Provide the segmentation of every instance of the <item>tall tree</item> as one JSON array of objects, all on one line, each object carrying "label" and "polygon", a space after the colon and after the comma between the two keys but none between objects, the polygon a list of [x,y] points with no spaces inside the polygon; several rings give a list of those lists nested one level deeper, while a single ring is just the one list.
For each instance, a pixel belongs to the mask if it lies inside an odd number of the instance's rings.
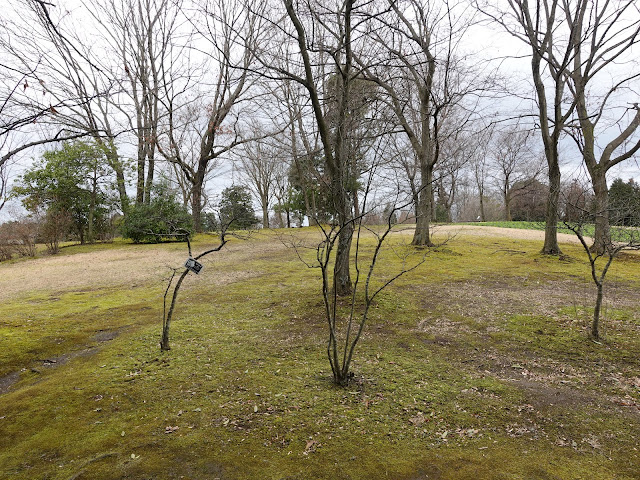
[{"label": "tall tree", "polygon": [[[606,174],[611,168],[633,157],[640,149],[640,136],[636,133],[640,124],[640,108],[637,103],[625,104],[630,93],[633,100],[638,100],[637,82],[640,77],[635,60],[635,51],[640,43],[640,11],[636,0],[607,1],[581,0],[574,2],[562,1],[562,15],[572,56],[572,63],[566,73],[570,95],[575,104],[575,117],[568,128],[580,151],[591,180],[594,194],[595,228],[593,249],[602,255],[610,245],[608,195]],[[619,91],[625,91],[626,95],[619,95]],[[611,113],[617,109],[613,120]],[[611,135],[612,126],[616,133]],[[604,137],[608,140],[597,142]]]},{"label": "tall tree", "polygon": [[[195,101],[204,105],[204,111],[197,111],[193,121],[186,124],[178,121],[178,98],[182,92],[178,91],[168,97],[166,102],[170,103],[168,124],[164,133],[165,139],[159,146],[164,157],[179,168],[190,187],[191,210],[196,230],[202,231],[201,215],[206,194],[205,183],[213,165],[226,154],[239,145],[252,139],[244,130],[243,115],[250,116],[253,112],[240,112],[241,104],[250,100],[247,96],[252,82],[250,73],[263,29],[261,16],[244,7],[241,1],[210,0],[206,3],[201,12],[205,21],[204,25],[198,28],[198,34],[206,47],[207,65],[213,76],[204,81],[210,86],[207,90],[198,93],[199,97],[193,97],[184,105],[190,105]],[[184,149],[180,141],[186,127],[199,139],[195,153]]]},{"label": "tall tree", "polygon": [[94,20],[101,28],[102,41],[106,43],[104,47],[109,57],[108,61],[100,62],[110,71],[119,93],[110,98],[113,107],[121,112],[126,120],[125,127],[135,140],[136,156],[136,203],[149,203],[155,170],[157,145],[161,119],[167,113],[162,109],[164,94],[173,87],[172,82],[178,82],[176,70],[183,68],[180,55],[185,49],[184,44],[189,40],[191,32],[184,29],[185,18],[182,12],[182,1],[158,0],[108,0],[104,2],[84,2],[85,10],[91,14]]},{"label": "tall tree", "polygon": [[[357,58],[366,78],[377,83],[386,96],[389,107],[395,114],[398,125],[407,136],[412,149],[417,168],[408,168],[407,172],[414,187],[416,223],[413,245],[431,246],[430,227],[434,210],[434,171],[441,158],[443,127],[446,117],[470,95],[485,90],[487,86],[478,70],[465,62],[456,50],[460,47],[460,40],[472,22],[463,3],[439,3],[422,0],[390,0],[386,3],[387,11],[373,15],[381,28],[371,30],[370,35],[377,46],[375,50],[376,62],[370,62],[363,58]],[[456,118],[460,125],[465,125],[474,109],[468,108],[464,116]]]},{"label": "tall tree", "polygon": [[566,75],[572,59],[572,50],[570,44],[562,40],[557,26],[561,20],[563,0],[507,0],[505,7],[485,0],[474,0],[475,5],[498,25],[515,38],[528,46],[531,52],[531,70],[535,91],[535,103],[537,107],[538,127],[544,146],[545,157],[547,162],[549,182],[549,194],[546,205],[545,237],[542,253],[557,256],[560,252],[557,236],[557,230],[561,184],[561,174],[559,162],[559,141],[575,106],[573,102],[566,102]]},{"label": "tall tree", "polygon": [[[348,129],[348,118],[353,84],[359,73],[354,67],[353,52],[353,26],[354,0],[345,0],[331,6],[316,5],[292,0],[283,0],[287,19],[290,23],[282,28],[285,36],[277,38],[280,45],[271,45],[277,53],[296,53],[287,62],[275,61],[273,55],[266,55],[260,59],[280,81],[287,80],[300,84],[306,91],[321,144],[331,195],[332,207],[339,229],[333,273],[334,290],[340,295],[351,293],[351,279],[349,265],[349,256],[354,228],[352,191],[349,185],[351,166],[347,141]],[[327,87],[329,80],[333,83],[331,89],[331,110],[327,110],[329,96]]]}]

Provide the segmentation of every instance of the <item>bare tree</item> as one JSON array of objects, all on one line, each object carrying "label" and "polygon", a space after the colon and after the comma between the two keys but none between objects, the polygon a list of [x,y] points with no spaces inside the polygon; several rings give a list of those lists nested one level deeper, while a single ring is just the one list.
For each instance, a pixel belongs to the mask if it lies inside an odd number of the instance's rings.
[{"label": "bare tree", "polygon": [[[338,301],[335,275],[330,275],[330,267],[333,261],[334,249],[339,237],[339,228],[327,229],[321,226],[323,241],[317,246],[317,265],[322,273],[322,294],[329,331],[329,338],[327,352],[335,383],[342,386],[347,385],[354,375],[350,370],[355,349],[361,337],[368,318],[369,311],[374,301],[381,292],[398,278],[416,268],[424,262],[424,257],[410,265],[406,263],[410,251],[405,252],[407,257],[403,259],[403,267],[396,273],[389,276],[374,286],[374,282],[377,263],[384,249],[390,250],[387,241],[393,226],[392,219],[395,213],[409,204],[390,209],[386,225],[379,231],[365,227],[362,222],[363,217],[358,218],[355,239],[355,274],[350,305],[345,313],[338,305]],[[364,259],[361,251],[363,247],[365,230],[374,235],[374,250],[372,258]],[[362,287],[364,291],[364,301],[362,306],[357,306],[357,295]]]},{"label": "bare tree", "polygon": [[[206,51],[214,76],[210,81],[210,90],[202,92],[206,111],[189,125],[181,125],[177,120],[177,115],[173,114],[179,108],[175,103],[178,96],[170,96],[166,101],[173,104],[169,110],[168,126],[164,133],[166,139],[160,147],[164,157],[179,167],[190,186],[191,211],[197,232],[202,230],[201,215],[205,193],[204,186],[213,164],[237,146],[250,140],[249,136],[242,132],[242,114],[239,110],[241,102],[250,100],[246,96],[252,81],[249,76],[262,29],[260,16],[247,9],[239,2],[212,0],[204,6],[205,26],[199,29],[200,36],[207,41],[210,49]],[[181,128],[195,128],[199,141],[196,155],[183,151],[180,144]]]},{"label": "bare tree", "polygon": [[[162,107],[165,93],[173,88],[184,88],[190,72],[176,72],[180,69],[186,69],[182,57],[189,57],[184,54],[192,32],[184,28],[185,18],[182,13],[183,1],[157,0],[109,0],[105,2],[84,2],[85,9],[101,28],[101,33],[109,58],[101,63],[110,71],[118,92],[109,99],[114,108],[121,112],[126,120],[126,129],[135,138],[136,158],[136,203],[149,203],[154,176],[160,123],[166,114]],[[178,78],[181,73],[186,78]],[[181,82],[179,87],[172,85]]]},{"label": "bare tree", "polygon": [[[640,149],[640,136],[636,134],[640,125],[640,108],[637,102],[623,106],[629,95],[636,101],[640,100],[636,84],[640,76],[634,50],[640,43],[640,10],[635,0],[612,1],[580,0],[573,2],[563,0],[563,19],[566,30],[570,32],[568,40],[572,56],[572,64],[566,72],[569,93],[575,104],[575,117],[567,129],[578,146],[591,179],[594,195],[594,209],[598,214],[595,219],[594,250],[603,255],[609,247],[609,227],[607,173],[611,168],[633,157]],[[611,138],[600,147],[599,137]],[[611,126],[617,132],[611,137]],[[622,90],[627,95],[619,95]]]},{"label": "bare tree", "polygon": [[[183,270],[174,286],[173,281],[179,269],[174,269],[170,278],[164,295],[163,310],[163,321],[162,336],[160,346],[162,351],[170,350],[169,336],[171,323],[180,288],[187,275],[191,272],[198,274],[204,266],[197,261],[214,252],[220,251],[228,241],[226,234],[227,225],[222,227],[220,234],[218,245],[203,252],[193,257],[191,245],[188,233],[173,232],[169,235],[173,237],[181,235],[186,239],[188,250],[188,257]],[[171,302],[168,311],[166,306],[167,297],[172,286]]]},{"label": "bare tree", "polygon": [[485,207],[485,202],[489,185],[488,186],[489,173],[491,170],[488,153],[491,139],[493,134],[493,129],[485,129],[478,136],[478,144],[470,160],[470,166],[473,183],[476,187],[478,196],[479,216],[477,219],[483,222],[487,221],[487,213]]},{"label": "bare tree", "polygon": [[[339,226],[334,271],[336,289],[339,295],[347,295],[351,290],[349,259],[353,234],[353,200],[349,186],[352,170],[347,139],[349,126],[348,117],[352,111],[352,87],[358,76],[358,71],[354,68],[353,51],[353,26],[354,0],[346,0],[331,6],[308,4],[292,0],[284,0],[285,16],[290,24],[274,29],[282,33],[275,40],[280,45],[271,45],[275,50],[275,54],[287,53],[290,58],[286,62],[275,61],[273,55],[261,55],[260,61],[273,72],[272,76],[280,81],[287,80],[298,83],[306,90],[321,143],[325,169],[330,187],[332,208]],[[277,21],[273,19],[273,25],[277,25]]]},{"label": "bare tree", "polygon": [[[629,228],[621,227],[615,229],[615,234],[606,236],[603,251],[593,251],[588,244],[584,230],[585,224],[593,222],[593,215],[589,212],[582,211],[583,215],[576,221],[572,222],[565,221],[564,225],[576,235],[583,247],[589,261],[592,279],[596,287],[596,299],[590,333],[592,339],[596,341],[600,340],[600,325],[605,279],[611,265],[623,250],[640,250],[640,230],[633,227]],[[603,214],[599,212],[594,212],[596,217]]]},{"label": "bare tree", "polygon": [[[558,165],[558,141],[563,130],[567,130],[576,142],[592,180],[597,211],[602,213],[596,218],[595,249],[604,253],[608,232],[606,172],[612,167],[632,157],[640,148],[640,139],[634,139],[634,134],[640,124],[640,110],[636,103],[624,110],[619,92],[629,88],[630,83],[638,79],[637,64],[633,63],[632,49],[640,40],[640,13],[635,0],[610,1],[582,0],[573,1],[565,0],[537,1],[530,5],[528,0],[508,0],[508,9],[502,12],[484,5],[483,10],[510,33],[530,46],[532,50],[532,71],[539,111],[540,129],[543,138],[549,170],[550,194],[547,211],[547,231],[544,253],[558,253],[557,240],[553,241],[551,235],[555,236],[560,186],[560,173]],[[609,135],[612,126],[619,132],[601,148],[597,142],[598,134]],[[545,68],[549,73],[551,82],[545,82]],[[619,111],[611,122],[608,118],[615,110]],[[553,98],[552,103],[548,102],[547,97]]]},{"label": "bare tree", "polygon": [[[321,273],[321,285],[324,313],[328,328],[327,354],[332,371],[334,384],[347,386],[354,376],[351,365],[357,345],[361,339],[373,304],[378,295],[403,275],[417,268],[425,262],[426,254],[417,252],[411,245],[392,240],[391,235],[396,224],[397,213],[412,204],[412,199],[400,200],[399,192],[387,192],[388,197],[380,203],[386,204],[383,225],[369,227],[364,220],[379,210],[380,202],[370,205],[375,197],[374,180],[379,174],[378,168],[383,167],[386,150],[383,144],[373,148],[375,158],[365,180],[360,217],[353,217],[353,254],[350,260],[354,273],[352,287],[348,301],[338,295],[337,284],[339,280],[333,267],[339,241],[341,225],[319,225],[320,241],[314,246],[308,246],[296,239],[283,238],[284,244],[294,248],[303,262],[310,268],[318,268]],[[395,257],[401,265],[395,272],[378,268],[378,261],[385,256]],[[303,248],[311,248],[315,255],[313,260],[308,260]]]},{"label": "bare tree", "polygon": [[561,181],[558,149],[560,139],[574,108],[574,102],[566,102],[566,75],[572,59],[572,50],[570,45],[559,37],[558,26],[562,12],[562,0],[507,0],[505,8],[484,0],[474,0],[475,5],[498,25],[531,49],[531,67],[532,77],[535,87],[535,101],[538,111],[538,129],[542,138],[549,177],[549,194],[546,206],[546,223],[543,253],[557,256],[560,252],[557,237],[558,210]]},{"label": "bare tree", "polygon": [[526,129],[521,129],[517,125],[494,134],[490,150],[492,176],[501,194],[504,207],[504,220],[512,221],[511,208],[511,201],[521,190],[525,190],[540,174],[543,170],[542,159],[531,145],[533,131]]},{"label": "bare tree", "polygon": [[[406,135],[413,150],[416,166],[405,164],[412,190],[421,192],[415,198],[416,228],[413,240],[414,245],[431,245],[429,225],[432,219],[434,208],[434,171],[441,158],[441,150],[444,133],[443,128],[447,118],[453,115],[453,110],[471,96],[475,97],[487,88],[480,71],[457,55],[460,40],[472,22],[463,3],[440,3],[418,0],[388,1],[387,12],[374,15],[381,28],[370,31],[371,38],[376,42],[376,62],[368,62],[363,58],[357,58],[366,77],[378,84],[385,93],[389,107],[394,112],[399,126]],[[474,107],[458,111],[458,126],[464,126],[472,115]]]},{"label": "bare tree", "polygon": [[[262,224],[264,228],[269,228],[269,213],[275,189],[276,177],[279,172],[279,166],[283,162],[281,150],[273,142],[266,138],[243,144],[236,152],[237,156],[234,160],[240,172],[253,192],[259,199],[262,212]],[[253,135],[257,138],[265,136],[264,129],[256,125]]]},{"label": "bare tree", "polygon": [[484,154],[483,144],[480,140],[483,136],[483,131],[470,131],[472,127],[479,127],[479,125],[472,123],[466,126],[470,130],[466,129],[463,122],[462,128],[455,119],[448,119],[445,127],[445,131],[441,137],[441,154],[442,158],[435,170],[435,188],[437,195],[433,216],[436,220],[449,222],[453,221],[454,214],[453,209],[457,199],[458,189],[464,177],[464,169],[477,166],[473,162],[480,155]]}]

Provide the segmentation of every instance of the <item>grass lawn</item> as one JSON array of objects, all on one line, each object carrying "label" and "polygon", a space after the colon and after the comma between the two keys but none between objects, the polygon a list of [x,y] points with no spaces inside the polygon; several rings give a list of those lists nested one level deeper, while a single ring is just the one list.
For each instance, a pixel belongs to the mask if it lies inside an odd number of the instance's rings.
[{"label": "grass lawn", "polygon": [[[187,257],[185,244],[66,247],[59,256],[0,264],[0,478],[78,480],[121,479],[562,479],[637,479],[640,471],[640,255],[627,253],[615,261],[606,280],[602,344],[591,343],[587,335],[595,294],[581,245],[563,244],[563,260],[539,255],[540,242],[459,234],[428,254],[426,263],[397,281],[377,299],[353,362],[354,381],[345,389],[332,386],[326,351],[327,334],[317,270],[304,267],[293,250],[284,247],[274,232],[264,232],[248,240],[234,240],[222,251],[204,258],[201,275],[189,275],[182,289],[171,332],[172,351],[160,352],[162,300],[171,267],[180,267]],[[401,267],[400,261],[389,248],[381,259],[378,282]],[[195,254],[216,240],[200,236],[194,243]],[[408,235],[391,236],[396,252],[403,249]],[[313,229],[296,229],[295,234],[312,242]]]}]

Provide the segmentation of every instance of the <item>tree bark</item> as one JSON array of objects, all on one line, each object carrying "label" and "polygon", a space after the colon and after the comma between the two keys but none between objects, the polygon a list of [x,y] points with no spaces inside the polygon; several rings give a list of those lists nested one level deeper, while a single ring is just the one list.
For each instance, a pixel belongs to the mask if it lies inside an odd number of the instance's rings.
[{"label": "tree bark", "polygon": [[504,213],[505,221],[512,221],[511,208],[510,209],[511,197],[510,192],[507,191],[503,192],[504,209]]},{"label": "tree bark", "polygon": [[116,173],[116,187],[118,194],[120,203],[120,207],[125,217],[127,213],[129,205],[129,198],[126,189],[126,181],[123,167],[112,139],[107,143],[100,137],[94,137],[95,142],[103,149],[109,166]]},{"label": "tree bark", "polygon": [[416,226],[413,239],[412,244],[418,246],[426,246],[430,247],[434,245],[431,240],[430,235],[430,227],[432,207],[433,189],[432,183],[433,179],[433,166],[428,162],[421,162],[421,189],[418,194],[418,202],[416,210]]},{"label": "tree bark", "polygon": [[591,337],[595,340],[599,340],[600,337],[599,332],[599,323],[603,294],[603,285],[600,281],[597,285],[597,293],[596,302],[594,310],[594,314],[592,323],[591,328]]},{"label": "tree bark", "polygon": [[[136,194],[136,204],[140,204],[144,203],[145,177],[145,170],[146,160],[139,150],[138,153],[137,168]],[[142,146],[138,146],[140,151],[142,148]]]},{"label": "tree bark", "polygon": [[270,226],[269,223],[269,219],[268,200],[266,199],[261,199],[262,209],[262,218],[263,228],[267,228],[267,230]]},{"label": "tree bark", "polygon": [[601,168],[596,168],[592,174],[592,183],[594,194],[594,203],[595,223],[594,242],[591,248],[594,252],[601,254],[605,252],[606,246],[610,244],[609,202],[608,199],[608,190],[605,173]]},{"label": "tree bark", "polygon": [[201,216],[202,206],[202,193],[203,183],[199,181],[195,181],[193,185],[191,196],[191,201],[192,217],[195,231],[202,234],[202,220]]},{"label": "tree bark", "polygon": [[560,255],[561,251],[558,242],[557,232],[558,214],[558,210],[560,194],[561,175],[557,159],[557,149],[556,154],[555,161],[549,161],[549,194],[547,198],[545,221],[545,238],[542,253],[549,255]]}]

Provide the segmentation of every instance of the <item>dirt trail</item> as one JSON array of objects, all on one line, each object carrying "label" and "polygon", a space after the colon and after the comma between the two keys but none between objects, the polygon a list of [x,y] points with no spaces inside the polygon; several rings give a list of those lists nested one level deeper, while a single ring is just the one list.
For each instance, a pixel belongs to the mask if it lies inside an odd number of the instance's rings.
[{"label": "dirt trail", "polygon": [[[515,229],[509,228],[474,225],[438,225],[433,227],[432,235],[439,236],[469,235],[474,236],[496,237],[529,240],[537,240],[544,241],[544,231],[538,230]],[[558,241],[561,243],[579,243],[579,240],[572,234],[558,233]],[[402,230],[402,234],[413,235],[413,229]]]}]

